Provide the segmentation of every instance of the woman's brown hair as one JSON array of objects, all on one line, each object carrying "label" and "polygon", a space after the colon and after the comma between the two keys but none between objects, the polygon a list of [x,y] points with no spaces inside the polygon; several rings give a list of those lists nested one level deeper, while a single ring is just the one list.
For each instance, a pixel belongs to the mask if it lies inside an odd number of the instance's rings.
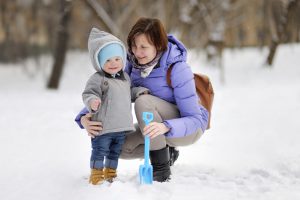
[{"label": "woman's brown hair", "polygon": [[155,46],[157,51],[160,52],[167,50],[168,40],[168,38],[165,29],[163,25],[159,19],[151,18],[146,18],[142,17],[136,22],[129,33],[128,37],[127,38],[127,43],[129,52],[132,53],[131,49],[133,44],[136,37],[141,34],[145,34],[147,37],[150,43],[151,43]]}]

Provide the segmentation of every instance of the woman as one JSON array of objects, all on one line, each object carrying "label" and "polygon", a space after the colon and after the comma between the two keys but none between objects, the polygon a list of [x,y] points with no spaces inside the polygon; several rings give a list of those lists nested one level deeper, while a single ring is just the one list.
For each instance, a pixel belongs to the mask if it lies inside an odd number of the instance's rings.
[{"label": "woman", "polygon": [[[128,159],[143,157],[144,143],[143,135],[147,135],[151,138],[150,147],[150,158],[153,169],[153,180],[161,182],[169,180],[171,172],[170,167],[170,157],[169,147],[185,146],[192,144],[198,140],[206,129],[208,122],[208,112],[204,107],[198,104],[198,97],[196,94],[195,85],[192,71],[186,62],[187,56],[187,52],[183,44],[170,34],[168,37],[162,24],[158,19],[146,18],[140,18],[132,28],[127,38],[128,50],[128,63],[125,70],[129,75],[131,79],[133,87],[141,89],[135,92],[135,112],[138,123],[135,125],[136,131],[126,136],[125,142],[122,149],[121,158]],[[75,118],[81,128],[86,128],[90,136],[94,137],[101,128],[101,123],[90,121],[90,116],[85,109]],[[153,112],[154,116],[153,122],[146,126],[142,119],[142,111]],[[173,65],[171,76],[171,82],[172,88],[169,87],[166,80],[168,68]]]}]

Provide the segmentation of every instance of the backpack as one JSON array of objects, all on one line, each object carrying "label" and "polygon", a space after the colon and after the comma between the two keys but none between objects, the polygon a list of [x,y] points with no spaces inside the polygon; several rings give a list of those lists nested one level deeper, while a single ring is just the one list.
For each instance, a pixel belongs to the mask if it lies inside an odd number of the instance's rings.
[{"label": "backpack", "polygon": [[[194,73],[194,78],[196,90],[196,92],[199,98],[199,104],[200,104],[207,109],[206,110],[209,112],[209,116],[207,129],[211,128],[210,127],[211,112],[213,101],[214,95],[214,91],[212,85],[208,76],[202,74],[196,73]],[[167,73],[167,82],[168,86],[172,88],[171,83],[171,72],[174,65],[174,63],[168,68]]]}]

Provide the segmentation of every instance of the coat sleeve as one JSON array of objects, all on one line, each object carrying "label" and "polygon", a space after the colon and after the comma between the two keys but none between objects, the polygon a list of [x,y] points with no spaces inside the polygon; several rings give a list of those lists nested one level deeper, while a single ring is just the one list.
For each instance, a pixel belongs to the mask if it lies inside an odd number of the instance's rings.
[{"label": "coat sleeve", "polygon": [[75,122],[78,124],[81,129],[85,129],[84,128],[81,123],[81,117],[87,114],[88,112],[87,108],[86,107],[82,109],[79,114],[78,113],[75,119]]},{"label": "coat sleeve", "polygon": [[98,99],[101,101],[102,92],[101,89],[101,76],[96,73],[92,75],[87,82],[86,86],[82,94],[82,98],[85,105],[89,112],[93,113],[95,111],[92,111],[90,105],[90,101],[94,99]]},{"label": "coat sleeve", "polygon": [[128,64],[125,69],[124,75],[125,74],[126,74],[125,77],[129,77],[128,78],[131,84],[131,101],[134,102],[135,102],[135,101],[138,97],[146,92],[150,94],[150,90],[147,88],[139,86],[137,87],[133,85],[131,81],[128,73],[131,73],[131,67],[133,67],[129,64]]},{"label": "coat sleeve", "polygon": [[141,87],[131,87],[131,91],[132,99],[133,103],[140,95],[147,93],[150,94],[150,90],[144,87],[139,86]]},{"label": "coat sleeve", "polygon": [[196,132],[200,127],[204,133],[205,128],[206,129],[208,121],[208,113],[202,106],[198,104],[198,98],[195,87],[194,76],[190,68],[185,62],[175,64],[172,70],[171,75],[171,82],[173,89],[175,101],[180,113],[180,118],[165,120],[164,124],[171,129],[166,135],[168,137],[183,137]]}]

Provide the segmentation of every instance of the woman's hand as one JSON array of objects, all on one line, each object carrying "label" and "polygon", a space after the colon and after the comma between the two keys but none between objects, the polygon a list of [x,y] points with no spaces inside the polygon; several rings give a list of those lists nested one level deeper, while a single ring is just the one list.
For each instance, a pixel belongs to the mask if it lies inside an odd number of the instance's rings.
[{"label": "woman's hand", "polygon": [[89,136],[93,138],[99,134],[99,131],[103,130],[102,129],[102,123],[100,122],[95,121],[91,121],[92,114],[90,113],[87,114],[81,117],[81,121],[80,121],[82,125],[86,130],[87,131]]},{"label": "woman's hand", "polygon": [[166,127],[164,123],[152,122],[150,124],[145,127],[144,126],[143,133],[143,134],[148,136],[152,139],[158,136],[159,135],[161,135],[166,133],[170,130],[167,126]]}]

